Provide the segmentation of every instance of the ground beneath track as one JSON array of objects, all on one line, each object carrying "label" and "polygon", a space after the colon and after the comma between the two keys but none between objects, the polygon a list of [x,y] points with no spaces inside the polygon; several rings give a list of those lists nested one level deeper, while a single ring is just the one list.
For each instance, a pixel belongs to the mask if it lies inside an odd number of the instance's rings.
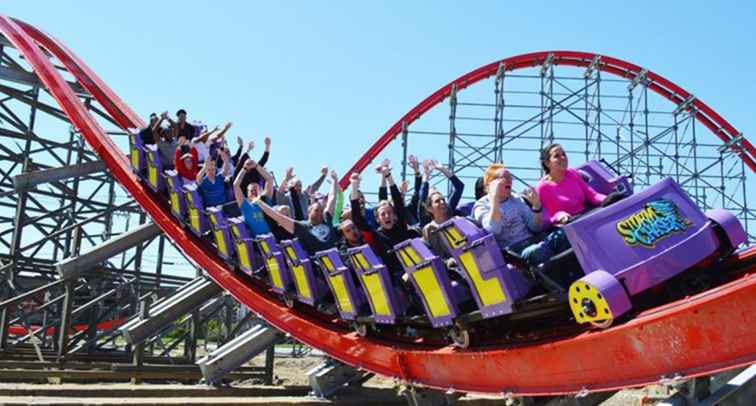
[{"label": "ground beneath track", "polygon": [[[297,358],[278,355],[276,359],[274,370],[276,386],[262,386],[253,381],[234,382],[231,387],[212,388],[202,385],[188,385],[168,382],[134,385],[127,383],[94,383],[86,384],[72,383],[50,384],[0,383],[0,405],[97,405],[101,406],[110,405],[264,405],[268,406],[287,405],[324,405],[328,404],[351,405],[405,405],[404,400],[396,394],[401,384],[391,379],[376,377],[367,382],[364,388],[345,390],[333,401],[326,401],[309,397],[306,372],[321,363],[324,358],[316,354]],[[616,394],[601,405],[607,406],[634,405],[653,405],[670,394],[664,387],[650,387],[637,390],[626,390]],[[468,396],[460,400],[459,405],[475,406],[502,405],[507,403],[502,399],[480,396]],[[264,366],[264,355],[251,360],[250,365]]]}]

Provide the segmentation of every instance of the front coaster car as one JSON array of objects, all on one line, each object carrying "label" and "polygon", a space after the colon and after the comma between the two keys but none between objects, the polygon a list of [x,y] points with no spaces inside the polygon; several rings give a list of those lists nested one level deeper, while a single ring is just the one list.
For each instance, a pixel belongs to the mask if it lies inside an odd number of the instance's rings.
[{"label": "front coaster car", "polygon": [[605,271],[599,270],[591,273],[574,282],[568,290],[569,304],[576,321],[580,324],[591,323],[594,327],[603,328],[609,327],[614,320],[630,310],[632,306],[629,298],[622,284],[612,275]]}]

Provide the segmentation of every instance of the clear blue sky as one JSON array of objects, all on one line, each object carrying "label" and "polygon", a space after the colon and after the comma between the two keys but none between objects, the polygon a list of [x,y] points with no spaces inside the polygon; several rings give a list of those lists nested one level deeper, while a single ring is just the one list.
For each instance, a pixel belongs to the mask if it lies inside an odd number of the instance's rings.
[{"label": "clear blue sky", "polygon": [[479,66],[504,57],[537,50],[560,49],[584,50],[619,57],[660,73],[705,101],[745,134],[753,134],[754,59],[752,42],[756,37],[756,8],[752,2],[634,2],[612,5],[594,2],[261,2],[139,1],[117,2],[71,1],[37,2],[14,0],[3,2],[3,13],[26,20],[60,38],[93,68],[129,104],[143,116],[152,111],[186,108],[192,117],[211,123],[232,120],[235,126],[233,132],[259,140],[265,133],[274,137],[272,168],[279,174],[287,163],[297,163],[298,173],[313,172],[327,161],[341,173],[385,130],[416,103],[452,79]]}]

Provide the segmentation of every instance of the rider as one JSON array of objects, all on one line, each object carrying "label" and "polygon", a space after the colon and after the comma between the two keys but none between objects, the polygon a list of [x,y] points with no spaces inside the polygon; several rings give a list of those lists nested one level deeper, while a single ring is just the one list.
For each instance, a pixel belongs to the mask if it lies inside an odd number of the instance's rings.
[{"label": "rider", "polygon": [[[422,208],[430,217],[429,221],[423,223],[422,234],[423,238],[431,247],[434,252],[442,257],[446,258],[451,256],[443,242],[440,235],[437,231],[441,224],[456,215],[462,215],[456,210],[464,190],[464,183],[452,172],[447,168],[435,161],[427,160],[423,162],[423,181],[420,192],[420,197],[423,201]],[[444,195],[436,189],[430,189],[429,184],[430,175],[433,170],[438,171],[448,178],[452,185],[452,192],[448,204]],[[424,217],[418,212],[418,218]]]},{"label": "rider", "polygon": [[264,202],[258,202],[258,204],[265,214],[271,218],[288,232],[293,234],[297,238],[304,249],[311,255],[318,251],[325,250],[331,248],[337,244],[339,237],[337,230],[332,225],[332,216],[335,208],[336,190],[338,186],[336,171],[331,171],[331,178],[333,182],[331,191],[325,205],[317,199],[308,205],[307,212],[308,217],[306,221],[296,220],[277,211]]},{"label": "rider", "polygon": [[402,269],[396,257],[392,252],[393,246],[410,238],[418,237],[417,232],[409,228],[405,216],[406,212],[402,196],[391,175],[391,169],[386,161],[376,169],[388,184],[392,200],[391,204],[387,199],[379,202],[376,210],[379,227],[375,230],[371,229],[362,213],[360,206],[360,178],[358,173],[352,173],[350,180],[352,185],[351,200],[353,222],[360,231],[372,233],[375,252],[389,269],[395,271]]},{"label": "rider", "polygon": [[542,230],[542,206],[538,193],[528,187],[520,196],[512,192],[512,186],[513,176],[502,164],[494,163],[487,168],[484,175],[484,186],[488,194],[476,202],[473,211],[475,220],[482,225],[484,229],[494,235],[500,247],[505,248],[519,255],[531,265],[536,265],[545,262],[555,254],[569,248],[569,243],[561,229],[554,231],[538,242],[533,241],[534,235]]},{"label": "rider", "polygon": [[[272,177],[263,167],[259,167],[255,161],[251,160],[247,160],[239,172],[233,184],[234,193],[236,201],[248,226],[253,237],[259,235],[271,232],[260,207],[261,203],[272,196]],[[266,180],[262,196],[260,196],[260,185],[257,183],[249,183],[247,187],[247,196],[245,198],[241,188],[242,183],[246,173],[258,169]]]},{"label": "rider", "polygon": [[561,144],[552,144],[545,147],[541,152],[540,161],[546,175],[541,179],[536,187],[536,191],[540,196],[547,213],[550,213],[550,221],[554,224],[564,224],[570,221],[572,217],[585,211],[587,206],[599,206],[607,196],[593,190],[575,169],[568,168],[568,158]]}]

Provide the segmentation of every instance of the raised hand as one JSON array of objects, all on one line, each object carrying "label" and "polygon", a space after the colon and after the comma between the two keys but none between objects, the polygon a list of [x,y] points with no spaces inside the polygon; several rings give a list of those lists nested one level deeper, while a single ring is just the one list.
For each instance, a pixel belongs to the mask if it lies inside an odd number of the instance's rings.
[{"label": "raised hand", "polygon": [[425,178],[428,179],[430,176],[432,170],[431,165],[431,160],[424,160],[423,163],[423,173]]},{"label": "raised hand", "polygon": [[253,140],[250,140],[248,144],[247,145],[247,153],[248,153],[253,149],[255,145]]},{"label": "raised hand", "polygon": [[491,202],[498,202],[500,199],[501,201],[502,193],[499,191],[501,183],[501,179],[493,179],[488,186],[488,196]]},{"label": "raised hand", "polygon": [[322,177],[323,177],[327,176],[329,167],[325,165],[321,168],[320,173]]},{"label": "raised hand", "polygon": [[227,122],[224,127],[224,131],[226,131],[231,128],[233,124],[231,123],[233,122]]},{"label": "raised hand", "polygon": [[541,211],[541,201],[539,196],[537,192],[532,188],[528,187],[522,193],[523,198],[529,202],[533,210],[537,211]]},{"label": "raised hand", "polygon": [[330,176],[333,181],[336,182],[338,181],[338,177],[336,172],[337,171],[333,170],[330,172]]},{"label": "raised hand", "polygon": [[286,181],[290,180],[294,178],[294,168],[292,167],[288,167],[286,170],[285,175],[285,179]]},{"label": "raised hand", "polygon": [[268,136],[267,135],[264,139],[264,143],[267,150],[270,147],[271,143],[271,138]]},{"label": "raised hand", "polygon": [[400,192],[404,195],[406,194],[409,188],[409,184],[406,180],[402,180],[402,181],[400,184]]},{"label": "raised hand", "polygon": [[415,173],[415,174],[419,173],[419,163],[417,159],[414,155],[409,155],[408,160],[408,165],[412,168]]},{"label": "raised hand", "polygon": [[355,172],[350,175],[350,183],[353,190],[358,190],[360,186],[361,179],[359,173]]}]

